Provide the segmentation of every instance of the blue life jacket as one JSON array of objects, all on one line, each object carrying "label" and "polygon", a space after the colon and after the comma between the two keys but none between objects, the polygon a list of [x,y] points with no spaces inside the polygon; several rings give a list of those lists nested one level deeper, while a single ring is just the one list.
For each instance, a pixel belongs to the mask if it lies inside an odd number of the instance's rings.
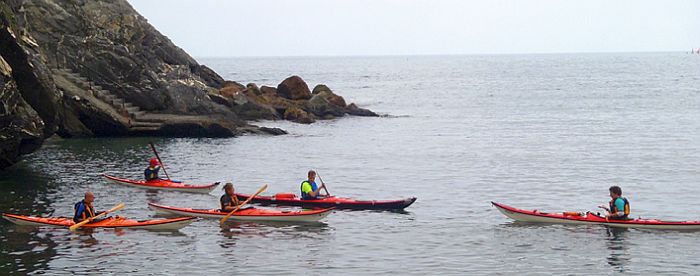
[{"label": "blue life jacket", "polygon": [[311,185],[312,191],[317,191],[318,188],[315,182],[310,182],[307,180],[306,180],[302,182],[300,188],[301,194],[301,198],[304,199],[317,199],[317,197],[313,197],[309,195],[303,191],[303,187],[305,183],[309,183]]},{"label": "blue life jacket", "polygon": [[91,217],[95,216],[95,210],[85,204],[84,200],[81,200],[81,201],[75,204],[74,207],[75,212],[74,217],[73,219],[76,223],[88,218]]},{"label": "blue life jacket", "polygon": [[152,169],[149,165],[144,171],[145,179],[146,181],[159,179],[158,175],[160,167],[161,166],[157,166],[153,168]]}]

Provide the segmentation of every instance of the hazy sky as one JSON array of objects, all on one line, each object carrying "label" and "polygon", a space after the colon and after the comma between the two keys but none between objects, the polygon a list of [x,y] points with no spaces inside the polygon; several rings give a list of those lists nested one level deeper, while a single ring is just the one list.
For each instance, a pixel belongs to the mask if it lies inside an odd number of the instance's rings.
[{"label": "hazy sky", "polygon": [[128,0],[131,4],[159,30],[195,57],[256,56],[449,54],[587,52],[640,51],[688,51],[692,48],[700,48],[700,1],[648,1],[588,0],[584,1],[518,0],[477,0],[473,1],[445,0],[259,0],[240,1],[212,0]]}]

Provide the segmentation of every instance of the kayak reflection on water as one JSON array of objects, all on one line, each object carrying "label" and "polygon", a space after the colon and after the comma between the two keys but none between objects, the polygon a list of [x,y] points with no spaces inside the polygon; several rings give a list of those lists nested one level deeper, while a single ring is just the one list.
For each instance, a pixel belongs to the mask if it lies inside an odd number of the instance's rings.
[{"label": "kayak reflection on water", "polygon": [[619,272],[625,272],[625,266],[630,263],[631,257],[628,251],[628,247],[625,242],[625,238],[630,229],[624,228],[606,227],[608,236],[606,243],[607,247],[610,251],[610,256],[606,259],[608,260],[608,264],[614,268]]},{"label": "kayak reflection on water", "polygon": [[331,229],[327,223],[319,222],[292,223],[288,222],[262,221],[258,222],[244,221],[230,221],[229,223],[221,224],[221,228],[220,233],[227,239],[220,241],[219,245],[223,248],[229,248],[235,246],[237,240],[241,237],[266,237],[271,234],[277,236],[281,234],[289,240],[298,240],[308,238],[312,239],[324,234],[329,234],[328,230]]}]

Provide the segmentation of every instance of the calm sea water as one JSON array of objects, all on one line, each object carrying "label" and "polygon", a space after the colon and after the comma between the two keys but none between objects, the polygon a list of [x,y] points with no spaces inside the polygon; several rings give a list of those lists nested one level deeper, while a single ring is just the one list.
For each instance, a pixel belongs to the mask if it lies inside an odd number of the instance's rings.
[{"label": "calm sea water", "polygon": [[77,234],[49,228],[24,228],[0,222],[0,274],[306,274],[313,275],[346,274],[696,274],[700,269],[700,232],[618,230],[595,226],[535,225],[514,223],[491,207],[490,201],[549,211],[585,211],[608,201],[607,188],[617,183],[632,203],[633,216],[700,220],[700,55],[658,53],[654,54],[593,54],[489,56],[200,59],[228,79],[273,86],[289,75],[299,74],[311,85],[325,83],[348,100],[389,116],[378,118],[345,118],[308,125],[279,122],[257,122],[262,125],[282,127],[291,133],[284,136],[246,136],[229,139],[156,139],[142,138],[54,140],[16,166],[0,173],[0,212],[67,217],[85,190],[95,191],[99,210],[124,201],[128,206],[119,215],[142,219],[155,217],[145,202],[196,207],[216,207],[220,191],[207,195],[147,191],[105,183],[98,175],[104,172],[138,178],[151,153],[146,142],[156,141],[171,176],[188,182],[234,181],[239,191],[252,192],[265,182],[271,185],[267,193],[296,192],[308,169],[317,169],[333,194],[371,199],[387,199],[416,196],[419,200],[405,212],[337,211],[318,224],[231,223],[221,227],[216,220],[201,220],[177,232],[153,232],[138,230],[102,230]]}]

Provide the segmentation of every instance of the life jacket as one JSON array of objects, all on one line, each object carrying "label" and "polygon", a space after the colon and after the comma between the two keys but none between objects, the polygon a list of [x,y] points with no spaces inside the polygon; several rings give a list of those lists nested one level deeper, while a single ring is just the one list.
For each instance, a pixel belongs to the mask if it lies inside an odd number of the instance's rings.
[{"label": "life jacket", "polygon": [[318,197],[313,197],[309,195],[303,191],[303,187],[305,183],[309,183],[311,185],[312,191],[316,191],[318,188],[315,182],[311,182],[307,180],[306,180],[302,182],[300,188],[301,194],[301,198],[304,199],[315,199]]},{"label": "life jacket", "polygon": [[160,167],[161,166],[152,167],[148,166],[144,171],[145,181],[154,180],[158,179],[158,175]]},{"label": "life jacket", "polygon": [[[624,215],[618,218],[622,219],[627,219],[627,218],[630,213],[630,206],[629,202],[626,198],[622,197],[618,197],[618,199],[621,199],[624,201],[624,211],[623,209]],[[614,199],[609,202],[609,204],[611,213],[615,214],[616,213],[620,212],[620,210],[618,210],[615,204],[615,202],[617,199]]]},{"label": "life jacket", "polygon": [[76,223],[88,218],[91,217],[95,216],[95,212],[93,208],[88,206],[84,201],[85,200],[81,200],[74,205],[74,210],[75,214],[73,219]]},{"label": "life jacket", "polygon": [[[236,206],[239,204],[238,198],[236,195],[230,196],[228,194],[224,194],[220,199],[221,206],[221,210],[224,211],[225,211],[225,207],[229,207]],[[228,196],[230,200],[224,206],[224,198],[225,200]]]}]

